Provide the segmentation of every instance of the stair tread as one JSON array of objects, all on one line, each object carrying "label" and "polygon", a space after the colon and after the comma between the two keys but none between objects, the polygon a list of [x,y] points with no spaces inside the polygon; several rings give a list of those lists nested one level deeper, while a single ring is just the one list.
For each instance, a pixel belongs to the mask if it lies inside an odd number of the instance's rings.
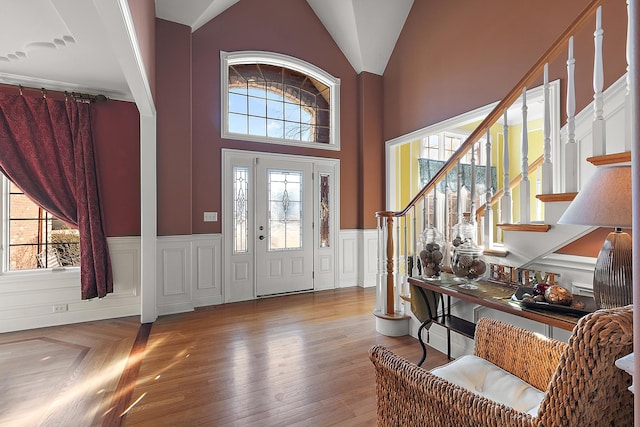
[{"label": "stair tread", "polygon": [[483,250],[483,254],[491,256],[500,257],[505,257],[509,254],[508,250],[502,249],[496,249],[492,248],[490,249],[485,249]]},{"label": "stair tread", "polygon": [[552,226],[548,224],[497,224],[497,228],[498,227],[505,231],[515,231],[536,232],[547,232]]},{"label": "stair tread", "polygon": [[631,162],[631,152],[627,151],[628,152],[615,153],[598,156],[593,156],[586,159],[589,162],[596,166],[620,163]]},{"label": "stair tread", "polygon": [[578,192],[574,192],[570,193],[564,193],[542,194],[537,195],[535,197],[543,202],[559,202],[572,201],[577,196]]}]

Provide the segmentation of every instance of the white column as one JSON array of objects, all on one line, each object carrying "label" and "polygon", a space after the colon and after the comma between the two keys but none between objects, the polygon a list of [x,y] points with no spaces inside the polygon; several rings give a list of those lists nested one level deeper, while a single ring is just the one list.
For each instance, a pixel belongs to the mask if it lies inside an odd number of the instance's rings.
[{"label": "white column", "polygon": [[577,192],[577,149],[575,141],[575,83],[574,79],[575,65],[575,59],[573,56],[573,35],[569,40],[567,67],[567,102],[566,106],[567,116],[567,139],[564,152],[565,156],[564,162],[565,170],[564,182],[565,188],[564,192]]},{"label": "white column", "polygon": [[520,183],[520,224],[528,224],[530,221],[530,184],[528,176],[528,136],[527,115],[526,86],[523,90],[522,119],[521,155],[521,173],[522,179]]},{"label": "white column", "polygon": [[510,182],[510,162],[509,157],[508,114],[506,108],[504,112],[503,127],[503,195],[501,199],[501,222],[504,224],[508,224],[512,222],[512,201],[511,190],[509,186]]},{"label": "white column", "polygon": [[592,135],[593,151],[592,153],[594,156],[606,154],[606,132],[605,121],[603,115],[603,87],[604,81],[603,58],[602,44],[604,31],[602,28],[602,6],[598,6],[596,13],[596,29],[594,33],[594,43],[595,47],[594,60],[593,85],[594,93],[594,120],[592,124]]},{"label": "white column", "polygon": [[485,147],[486,151],[485,180],[486,190],[485,203],[486,207],[484,214],[483,245],[485,249],[490,249],[493,245],[493,211],[491,203],[493,195],[492,185],[493,187],[491,168],[492,149],[490,135],[490,128],[487,128],[486,143]]},{"label": "white column", "polygon": [[548,75],[548,62],[544,66],[544,83],[543,87],[544,99],[544,110],[543,125],[544,141],[543,152],[542,177],[542,185],[541,194],[553,194],[553,168],[551,160],[551,140],[550,135],[551,131],[550,118],[549,82]]}]

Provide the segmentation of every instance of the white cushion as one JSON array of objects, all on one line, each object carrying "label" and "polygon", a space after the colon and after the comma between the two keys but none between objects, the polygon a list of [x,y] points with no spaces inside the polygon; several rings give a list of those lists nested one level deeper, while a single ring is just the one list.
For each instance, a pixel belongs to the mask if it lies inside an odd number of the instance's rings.
[{"label": "white cushion", "polygon": [[430,371],[435,375],[447,380],[481,396],[510,407],[517,411],[528,413],[536,417],[541,401],[544,397],[545,393],[539,390],[517,377],[509,373],[484,359],[471,355],[467,355],[459,358],[446,365],[436,368]]}]

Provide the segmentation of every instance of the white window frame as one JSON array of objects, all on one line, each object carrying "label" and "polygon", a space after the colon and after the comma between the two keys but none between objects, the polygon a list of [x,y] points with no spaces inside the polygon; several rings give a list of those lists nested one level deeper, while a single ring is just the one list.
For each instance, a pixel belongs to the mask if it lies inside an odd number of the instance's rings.
[{"label": "white window frame", "polygon": [[[302,60],[286,55],[263,51],[242,51],[230,52],[220,51],[221,75],[221,138],[227,139],[243,140],[257,142],[339,151],[340,147],[340,109],[340,79],[333,76],[316,66]],[[229,132],[229,126],[228,122],[229,112],[228,70],[230,66],[239,64],[264,64],[283,67],[308,75],[321,82],[330,88],[330,132],[328,144],[312,142],[297,141],[253,135],[234,133]]]},{"label": "white window frame", "polygon": [[27,278],[31,276],[36,276],[53,272],[70,271],[79,276],[80,266],[60,266],[45,268],[26,269],[10,270],[9,229],[10,218],[9,211],[10,180],[0,173],[0,193],[1,197],[0,204],[0,277],[5,276],[10,277],[23,276]]}]

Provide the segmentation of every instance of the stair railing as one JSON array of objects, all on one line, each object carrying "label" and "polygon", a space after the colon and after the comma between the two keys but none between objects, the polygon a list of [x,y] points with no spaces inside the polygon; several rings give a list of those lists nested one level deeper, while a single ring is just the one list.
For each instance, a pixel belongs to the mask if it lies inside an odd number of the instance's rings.
[{"label": "stair railing", "polygon": [[[406,278],[419,273],[419,255],[417,246],[419,232],[429,223],[430,213],[426,206],[429,193],[434,192],[433,203],[433,223],[445,224],[449,221],[436,221],[437,207],[436,187],[446,180],[448,175],[487,133],[487,167],[489,171],[491,155],[490,129],[522,95],[523,101],[523,147],[524,151],[520,178],[516,178],[521,186],[521,190],[527,194],[528,174],[538,167],[538,160],[529,166],[527,157],[526,104],[526,90],[544,71],[545,98],[548,98],[548,63],[560,53],[565,46],[569,44],[568,74],[569,91],[574,91],[573,84],[573,40],[572,35],[580,29],[596,11],[601,4],[601,0],[593,0],[584,9],[560,35],[516,84],[472,132],[469,136],[415,196],[402,211],[381,211],[376,213],[378,234],[378,259],[376,317],[388,320],[406,319],[400,303],[400,295],[408,294]],[[542,158],[542,188],[548,190],[552,188],[550,181],[550,142],[548,138],[549,125],[545,118],[545,139],[544,154]],[[504,180],[510,184],[493,195],[489,189],[482,197],[481,203],[489,202],[489,206],[500,198],[509,203],[513,180]],[[475,177],[474,150],[472,154],[472,180],[470,204],[471,218],[475,218],[477,204],[474,183]],[[567,96],[568,102],[568,120],[572,120],[576,111],[569,112],[571,99],[575,111],[575,92],[569,92]],[[457,217],[461,218],[461,208],[460,186],[458,178],[457,195]],[[528,222],[528,198],[523,196],[525,200],[521,206],[525,221]],[[567,162],[577,162],[577,157],[566,153]],[[601,36],[600,19],[597,18],[596,37]],[[486,205],[478,210],[486,215],[492,211]],[[445,218],[449,217],[448,207],[449,203],[445,200],[444,212]],[[490,174],[487,170],[486,187],[491,187]],[[575,149],[575,143],[570,136],[567,146]],[[489,217],[487,227],[492,227],[493,220]],[[548,115],[548,100],[545,100],[545,111]],[[423,206],[422,213],[418,212],[420,201]],[[508,163],[505,177],[508,178]],[[596,38],[596,49],[599,44]],[[403,246],[403,252],[399,249]]]}]

